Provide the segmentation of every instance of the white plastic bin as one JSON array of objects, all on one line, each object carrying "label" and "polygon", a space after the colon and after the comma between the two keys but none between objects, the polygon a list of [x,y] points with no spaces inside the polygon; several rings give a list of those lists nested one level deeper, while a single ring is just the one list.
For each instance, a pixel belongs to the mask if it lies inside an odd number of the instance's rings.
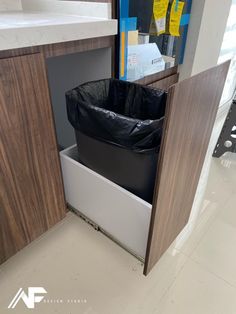
[{"label": "white plastic bin", "polygon": [[106,233],[122,245],[133,254],[142,259],[145,258],[146,249],[152,205],[143,200],[100,175],[78,162],[78,153],[76,145],[60,152],[61,162],[65,189],[66,201],[75,209],[95,223]]}]

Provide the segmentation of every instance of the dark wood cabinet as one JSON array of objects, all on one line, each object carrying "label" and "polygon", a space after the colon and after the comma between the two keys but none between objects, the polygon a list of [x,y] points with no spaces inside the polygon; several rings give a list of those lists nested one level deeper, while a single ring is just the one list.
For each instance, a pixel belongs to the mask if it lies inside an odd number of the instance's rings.
[{"label": "dark wood cabinet", "polygon": [[[45,58],[107,47],[114,47],[114,37],[102,37],[97,39],[79,41],[0,52],[0,264],[65,217],[66,209],[60,165],[47,77],[45,66]],[[144,274],[148,274],[153,267],[188,222],[189,217],[220,100],[229,65],[229,61],[223,64],[176,84],[178,79],[177,68],[173,68],[137,81],[137,83],[168,90],[168,96],[163,137],[160,151],[153,204],[149,204],[151,216],[148,220],[146,238],[149,231],[145,261]]]},{"label": "dark wood cabinet", "polygon": [[67,42],[9,50],[0,51],[0,264],[6,260],[46,231],[64,218],[67,210],[65,201],[62,177],[51,102],[45,62],[47,58],[60,56],[114,46],[114,36],[103,37]]},{"label": "dark wood cabinet", "polygon": [[[166,72],[148,77],[138,83],[167,89],[167,99],[164,128],[159,156],[153,200],[152,204],[147,203],[138,197],[87,168],[78,161],[78,152],[75,146],[70,147],[61,152],[61,157],[66,196],[67,201],[81,216],[95,224],[106,234],[119,243],[130,252],[144,262],[144,274],[147,275],[183,229],[188,222],[207,150],[220,101],[229,66],[229,62],[220,65],[173,85],[178,78],[178,74],[173,73],[169,76],[165,76]],[[114,167],[119,165],[119,157],[118,160]]]},{"label": "dark wood cabinet", "polygon": [[166,90],[168,90],[168,88],[177,83],[179,79],[179,74],[177,73],[173,75],[171,75],[169,76],[153,83],[147,85],[149,86],[149,87],[161,89]]},{"label": "dark wood cabinet", "polygon": [[170,87],[168,90],[167,109],[166,110],[164,132],[160,152],[158,170],[152,212],[145,263],[144,273],[148,274],[152,268],[186,225],[189,219],[196,191],[215,120],[229,67],[230,61],[220,65],[201,73]]},{"label": "dark wood cabinet", "polygon": [[4,59],[0,59],[0,264],[65,217],[66,210],[62,180],[50,100],[47,79],[44,62],[44,57],[39,53]]}]

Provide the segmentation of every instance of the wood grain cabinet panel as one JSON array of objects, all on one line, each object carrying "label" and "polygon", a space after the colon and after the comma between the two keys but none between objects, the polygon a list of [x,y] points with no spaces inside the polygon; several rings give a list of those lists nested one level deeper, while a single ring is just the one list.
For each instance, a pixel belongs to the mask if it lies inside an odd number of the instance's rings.
[{"label": "wood grain cabinet panel", "polygon": [[153,83],[148,85],[149,87],[156,88],[164,90],[168,90],[170,86],[171,86],[177,83],[179,78],[179,74],[176,74],[172,75],[168,77]]},{"label": "wood grain cabinet panel", "polygon": [[34,54],[0,60],[0,264],[62,219],[65,215],[66,210],[62,180],[50,100],[43,55],[38,53]]},{"label": "wood grain cabinet panel", "polygon": [[220,101],[230,62],[227,62],[214,68],[208,70],[172,86],[168,91],[168,96],[166,118],[158,168],[153,206],[150,226],[144,273],[147,274],[152,268],[186,225],[188,221],[205,157]]},{"label": "wood grain cabinet panel", "polygon": [[135,81],[135,83],[143,85],[147,85],[156,84],[158,81],[163,80],[170,77],[171,76],[178,74],[177,72],[178,68],[179,67],[175,66],[170,68],[169,68],[157,73],[151,75],[145,76],[145,77]]}]

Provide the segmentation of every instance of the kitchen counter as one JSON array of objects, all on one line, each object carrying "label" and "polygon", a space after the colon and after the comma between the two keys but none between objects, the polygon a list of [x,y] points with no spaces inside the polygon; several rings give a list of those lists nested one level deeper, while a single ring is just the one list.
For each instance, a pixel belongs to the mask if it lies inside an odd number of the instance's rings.
[{"label": "kitchen counter", "polygon": [[117,31],[117,21],[111,19],[111,4],[105,3],[74,1],[42,0],[0,0],[0,131],[1,137],[0,154],[8,158],[0,158],[0,168],[1,178],[0,182],[1,198],[0,241],[0,264],[62,220],[65,216],[67,211],[64,196],[64,190],[58,151],[58,146],[61,133],[56,134],[55,125],[62,126],[61,132],[70,139],[74,143],[64,126],[67,119],[65,100],[65,92],[77,85],[89,81],[112,77],[114,54],[114,36]]},{"label": "kitchen counter", "polygon": [[57,13],[41,11],[34,12],[26,11],[8,11],[0,13],[0,50],[4,50],[35,46],[69,41],[78,40],[115,35],[117,32],[117,21],[115,20],[102,18],[90,17],[68,14]]}]

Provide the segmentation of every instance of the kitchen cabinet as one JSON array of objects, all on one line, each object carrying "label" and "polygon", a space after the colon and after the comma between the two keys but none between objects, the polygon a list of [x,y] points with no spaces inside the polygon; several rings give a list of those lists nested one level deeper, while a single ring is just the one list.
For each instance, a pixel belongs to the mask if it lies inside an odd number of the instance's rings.
[{"label": "kitchen cabinet", "polygon": [[188,221],[204,161],[223,90],[230,63],[229,61],[227,62],[180,82],[172,86],[168,89],[168,96],[164,132],[161,146],[155,192],[149,231],[149,235],[145,260],[144,274],[148,274],[152,268],[186,225]]},{"label": "kitchen cabinet", "polygon": [[0,59],[0,160],[0,247],[0,263],[4,261],[65,217],[66,209],[56,141],[45,67],[42,54],[36,53],[12,58]]},{"label": "kitchen cabinet", "polygon": [[114,40],[112,36],[95,38],[55,44],[0,51],[0,263],[2,263],[64,218],[67,212],[57,143],[47,75],[46,60],[53,57],[66,55],[108,47],[112,49]]},{"label": "kitchen cabinet", "polygon": [[[107,48],[114,50],[114,33],[115,25],[108,21],[114,27],[111,34],[95,38],[82,39],[0,51],[0,264],[64,218],[66,214],[65,189],[67,202],[78,210],[82,204],[101,219],[99,225],[105,223],[111,236],[116,232],[115,240],[129,249],[134,245],[135,255],[141,255],[144,262],[144,274],[147,275],[188,222],[189,217],[201,171],[229,66],[229,61],[177,84],[178,76],[176,67],[139,80],[137,83],[165,89],[168,94],[165,122],[159,157],[153,204],[149,204],[79,164],[74,155],[74,148],[68,148],[61,153],[61,164],[59,160],[58,145],[56,138],[48,80],[47,58],[56,57]],[[89,218],[96,223],[98,218],[94,216]],[[64,181],[63,187],[61,166],[62,165]],[[120,242],[119,236],[125,236]],[[75,252],[76,255],[84,252]]]},{"label": "kitchen cabinet", "polygon": [[[73,146],[61,152],[61,160],[67,201],[83,218],[87,219],[98,228],[144,262],[144,274],[147,275],[185,226],[188,221],[209,142],[229,66],[229,61],[214,68],[208,70],[186,80],[170,86],[172,82],[176,80],[178,75],[174,74],[152,83],[146,78],[145,84],[163,85],[167,91],[167,104],[163,134],[158,163],[153,203],[149,204],[140,198],[101,176],[79,163],[77,148]],[[89,145],[97,145],[92,139],[88,139]]]}]

